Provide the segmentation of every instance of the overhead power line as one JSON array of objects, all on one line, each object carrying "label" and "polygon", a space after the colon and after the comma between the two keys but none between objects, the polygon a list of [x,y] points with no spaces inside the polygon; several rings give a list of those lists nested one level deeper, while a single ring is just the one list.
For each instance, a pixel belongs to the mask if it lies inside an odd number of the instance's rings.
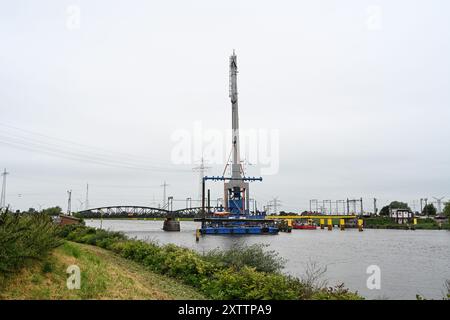
[{"label": "overhead power line", "polygon": [[[122,158],[135,161],[140,160],[144,162],[155,161],[155,159],[147,156],[131,154],[114,150],[109,150],[102,147],[88,145],[72,141],[58,137],[54,137],[26,129],[21,128],[3,123],[0,123],[0,126],[10,129],[28,134],[34,137],[40,137],[49,140],[57,141],[61,143],[65,146],[68,144],[70,144],[79,148],[85,148],[90,149],[92,153],[102,154],[110,156],[112,155],[118,158]],[[8,130],[8,133],[11,134],[11,130]]]},{"label": "overhead power line", "polygon": [[183,169],[165,166],[150,165],[141,161],[120,160],[113,156],[91,151],[73,149],[67,150],[67,146],[63,146],[50,142],[42,141],[32,137],[25,137],[19,136],[9,133],[0,132],[0,143],[15,148],[62,158],[95,164],[105,166],[137,170],[166,172],[170,171],[175,172],[190,172],[190,169]]}]

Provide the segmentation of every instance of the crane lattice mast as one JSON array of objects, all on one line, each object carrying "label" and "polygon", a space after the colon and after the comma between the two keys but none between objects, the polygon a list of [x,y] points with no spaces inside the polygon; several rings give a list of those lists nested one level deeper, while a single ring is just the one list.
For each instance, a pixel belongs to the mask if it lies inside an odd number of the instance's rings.
[{"label": "crane lattice mast", "polygon": [[237,68],[237,57],[234,51],[230,57],[229,72],[229,95],[232,106],[232,152],[231,175],[231,181],[224,183],[224,194],[226,210],[238,214],[245,213],[249,206],[249,183],[244,182],[242,169],[240,159],[239,128],[238,103],[237,76],[238,71]]}]

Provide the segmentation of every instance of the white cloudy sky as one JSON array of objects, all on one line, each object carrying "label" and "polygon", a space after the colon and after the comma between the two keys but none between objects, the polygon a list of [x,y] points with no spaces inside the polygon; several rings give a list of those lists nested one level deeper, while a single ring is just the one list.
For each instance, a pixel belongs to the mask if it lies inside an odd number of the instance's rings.
[{"label": "white cloudy sky", "polygon": [[[339,199],[363,197],[369,210],[373,196],[379,199],[380,205],[392,200],[415,201],[423,197],[450,196],[450,125],[450,3],[445,0],[420,1],[416,0],[226,1],[27,1],[0,2],[0,168],[7,168],[7,202],[17,210],[59,205],[66,209],[67,190],[73,189],[73,206],[76,210],[84,200],[85,184],[90,183],[90,206],[122,204],[155,205],[163,198],[161,184],[165,179],[169,185],[167,192],[178,200],[177,206],[183,206],[185,197],[198,197],[198,173],[191,171],[200,155],[192,154],[192,164],[180,165],[174,164],[171,154],[176,144],[172,138],[179,132],[194,132],[195,124],[200,123],[205,132],[228,129],[231,124],[231,110],[228,95],[228,57],[235,48],[239,65],[240,123],[242,129],[278,130],[280,151],[270,155],[280,163],[277,174],[263,176],[264,182],[252,184],[251,194],[261,206],[277,195],[286,211],[308,209],[310,199]],[[222,175],[223,164],[216,164],[208,171],[212,175]],[[248,167],[248,175],[258,175],[260,167],[256,164]],[[212,187],[214,199],[221,197],[221,184]]]}]

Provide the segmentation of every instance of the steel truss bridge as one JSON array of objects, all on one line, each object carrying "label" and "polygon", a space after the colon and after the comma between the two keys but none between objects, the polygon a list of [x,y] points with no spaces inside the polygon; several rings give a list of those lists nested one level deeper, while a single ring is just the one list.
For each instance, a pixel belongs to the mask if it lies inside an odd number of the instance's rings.
[{"label": "steel truss bridge", "polygon": [[[93,208],[76,212],[76,216],[84,218],[163,218],[167,217],[186,218],[192,218],[199,217],[202,211],[202,207],[193,207],[175,210],[171,211],[166,209],[142,206],[109,206],[105,207]],[[219,209],[218,207],[205,207],[205,211],[215,211]]]}]

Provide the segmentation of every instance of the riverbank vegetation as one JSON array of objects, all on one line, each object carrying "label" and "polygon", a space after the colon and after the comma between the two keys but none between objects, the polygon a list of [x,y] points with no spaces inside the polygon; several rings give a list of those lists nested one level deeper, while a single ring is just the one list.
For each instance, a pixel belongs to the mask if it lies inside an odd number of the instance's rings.
[{"label": "riverbank vegetation", "polygon": [[[342,285],[330,288],[311,279],[299,279],[282,274],[284,262],[275,251],[267,251],[264,246],[254,245],[247,247],[237,246],[224,251],[218,249],[204,254],[170,244],[162,245],[129,239],[121,233],[102,230],[79,225],[57,226],[48,214],[30,213],[1,213],[0,218],[0,299],[120,299],[147,298],[161,299],[165,298],[224,299],[362,299],[359,295],[348,290]],[[73,264],[79,265],[81,272],[81,290],[68,290],[66,286],[67,275],[66,268]],[[155,281],[161,285],[155,287],[150,286]],[[142,285],[147,282],[149,286]]]},{"label": "riverbank vegetation", "polygon": [[[49,212],[33,212],[13,213],[4,211],[0,213],[0,299],[204,299],[205,296],[192,287],[182,284],[180,281],[151,272],[141,265],[122,258],[111,252],[95,247],[68,242],[62,238],[64,229],[54,223]],[[67,275],[66,268],[73,263],[81,268],[82,285],[80,290],[69,290],[66,286]],[[124,238],[114,234],[109,234],[109,239]]]},{"label": "riverbank vegetation", "polygon": [[413,225],[412,223],[404,224],[400,224],[396,222],[394,218],[386,217],[380,216],[382,217],[376,217],[364,218],[364,227],[370,229],[394,229],[407,230],[411,229],[420,230],[440,230],[438,229],[450,230],[450,223],[440,223],[432,218],[417,218],[417,224]]},{"label": "riverbank vegetation", "polygon": [[[402,209],[411,211],[411,209],[408,204],[403,202],[397,201],[393,201],[388,205],[383,207],[380,211],[380,215],[383,216],[389,216],[391,210],[394,209]],[[430,203],[425,205],[422,209],[421,213],[424,215],[429,216],[434,216],[437,214],[437,210],[433,204],[431,203]]]},{"label": "riverbank vegetation", "polygon": [[443,213],[446,218],[447,216],[447,219],[450,219],[450,202],[446,202],[444,205]]},{"label": "riverbank vegetation", "polygon": [[[124,234],[87,227],[83,225],[72,225],[61,227],[54,224],[49,214],[27,213],[18,214],[0,213],[0,299],[7,299],[363,299],[357,293],[351,292],[342,285],[330,287],[321,279],[325,271],[316,266],[310,266],[301,279],[286,275],[282,273],[285,262],[275,251],[270,251],[264,245],[235,246],[225,250],[216,249],[203,254],[171,244],[161,245],[155,242],[146,242],[127,238]],[[66,286],[67,275],[66,268],[73,264],[80,266],[82,281],[80,290],[68,290]],[[389,225],[393,222],[382,218],[374,223]],[[424,224],[431,224],[434,220],[423,219]]]},{"label": "riverbank vegetation", "polygon": [[54,224],[49,216],[44,214],[16,214],[5,212],[0,212],[0,288],[8,276],[36,261],[41,261],[46,258],[52,250],[63,243],[59,236],[60,229]]},{"label": "riverbank vegetation", "polygon": [[280,273],[284,263],[275,252],[265,251],[263,246],[256,245],[248,247],[235,247],[226,251],[216,250],[204,255],[172,244],[163,245],[128,239],[120,233],[96,229],[83,226],[67,226],[61,234],[68,240],[98,246],[114,252],[122,257],[136,262],[146,267],[151,271],[177,279],[197,289],[207,297],[213,299],[362,299],[359,295],[348,290],[342,285],[334,287],[319,286],[317,282],[302,280]]}]

